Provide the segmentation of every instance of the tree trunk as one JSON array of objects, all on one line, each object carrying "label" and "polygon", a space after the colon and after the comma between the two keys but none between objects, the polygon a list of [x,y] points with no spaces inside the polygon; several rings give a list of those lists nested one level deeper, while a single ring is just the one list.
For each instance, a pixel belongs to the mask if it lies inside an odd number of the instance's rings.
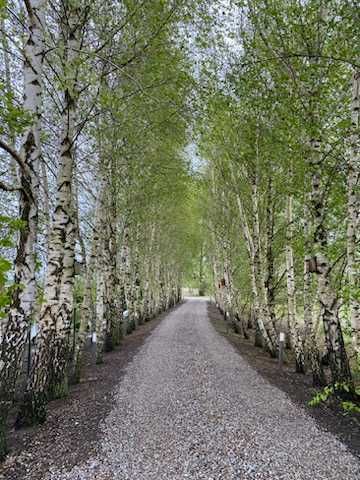
[{"label": "tree trunk", "polygon": [[[251,187],[251,201],[253,220],[253,227],[251,232],[242,199],[237,192],[236,201],[239,213],[239,217],[249,258],[251,274],[251,284],[253,300],[253,309],[256,323],[255,328],[256,332],[255,337],[255,345],[263,347],[269,352],[272,357],[276,357],[277,353],[277,349],[276,332],[274,339],[273,325],[272,327],[270,315],[267,315],[268,311],[264,306],[264,279],[261,275],[260,256],[259,248],[260,244],[260,230],[258,212],[257,182],[255,173]],[[236,186],[236,177],[234,169],[230,162],[232,181]]]},{"label": "tree trunk", "polygon": [[80,325],[74,352],[73,357],[73,380],[79,383],[83,361],[83,356],[86,339],[87,330],[91,324],[91,320],[93,313],[92,305],[93,303],[93,292],[94,278],[97,265],[97,259],[99,252],[100,209],[102,200],[102,195],[99,196],[95,209],[95,221],[93,229],[93,234],[90,253],[87,265],[84,289],[84,296],[80,311]]},{"label": "tree trunk", "polygon": [[260,223],[259,215],[257,175],[255,172],[252,179],[251,190],[252,211],[253,219],[253,273],[257,290],[258,304],[259,312],[262,318],[263,326],[258,325],[263,336],[263,329],[266,330],[268,338],[264,338],[266,348],[272,357],[277,357],[277,335],[272,320],[267,297],[265,284],[266,280],[262,260],[261,244]]},{"label": "tree trunk", "polygon": [[[8,407],[13,398],[17,379],[21,370],[22,359],[27,336],[27,331],[30,326],[36,294],[36,282],[35,278],[37,230],[38,226],[39,167],[41,155],[41,142],[40,138],[41,128],[42,93],[42,79],[43,61],[45,53],[44,38],[44,0],[30,0],[27,10],[27,20],[28,34],[24,49],[24,110],[32,116],[32,122],[25,130],[22,140],[20,155],[24,162],[27,171],[21,169],[19,173],[20,186],[24,189],[20,191],[19,202],[19,217],[23,222],[23,227],[20,232],[16,251],[14,283],[15,287],[12,296],[8,319],[3,336],[0,355],[0,409],[3,413],[3,419],[0,418],[0,423],[6,421]],[[0,424],[0,459],[4,457],[6,450],[5,439],[1,432],[5,429]]]},{"label": "tree trunk", "polygon": [[265,262],[266,269],[265,278],[265,287],[266,299],[272,324],[276,329],[275,301],[274,278],[274,254],[273,250],[274,228],[274,195],[271,174],[269,174],[267,189],[266,219],[266,240],[265,251],[266,249]]},{"label": "tree trunk", "polygon": [[39,319],[39,333],[36,340],[36,347],[24,400],[18,419],[19,423],[31,424],[45,420],[46,404],[48,399],[61,397],[67,394],[67,368],[69,352],[69,337],[73,311],[74,258],[76,227],[74,221],[72,184],[73,180],[74,160],[73,155],[75,132],[76,110],[78,97],[77,90],[78,63],[80,44],[80,34],[79,27],[83,28],[85,23],[80,20],[78,7],[67,0],[62,6],[60,25],[62,37],[64,41],[63,55],[64,77],[63,108],[61,122],[59,165],[55,206],[52,221],[52,227],[49,244],[48,266],[45,285],[44,300]]},{"label": "tree trunk", "polygon": [[115,200],[115,192],[112,187],[112,172],[109,172],[107,181],[105,181],[106,189],[104,196],[105,205],[104,206],[104,223],[102,227],[104,238],[103,245],[104,253],[104,314],[106,318],[106,326],[105,351],[111,351],[120,341],[120,320],[118,316],[116,305],[117,285],[117,267],[116,263],[117,241],[117,212]]},{"label": "tree trunk", "polygon": [[359,224],[360,220],[360,139],[359,135],[360,123],[360,70],[353,72],[352,87],[352,125],[353,133],[350,139],[350,149],[348,162],[347,185],[347,267],[350,297],[350,317],[352,332],[352,342],[357,361],[358,366],[360,366],[360,303],[359,299],[360,285]]},{"label": "tree trunk", "polygon": [[296,304],[295,270],[294,266],[293,241],[293,195],[288,193],[286,209],[286,221],[287,225],[286,230],[286,258],[287,280],[287,292],[288,314],[288,321],[290,326],[290,330],[292,338],[292,343],[295,353],[295,369],[297,373],[305,373],[305,367],[303,347],[297,319]]},{"label": "tree trunk", "polygon": [[319,300],[322,308],[322,317],[328,350],[330,367],[333,383],[340,382],[347,382],[352,384],[352,378],[348,358],[345,348],[339,314],[340,303],[337,294],[331,284],[331,265],[326,255],[327,239],[327,234],[324,222],[324,208],[321,175],[320,146],[319,141],[311,140],[311,176],[312,180],[311,203],[314,232],[314,246],[315,254],[313,260],[315,264],[314,269],[317,275]]},{"label": "tree trunk", "polygon": [[305,203],[304,216],[304,245],[306,253],[304,259],[304,271],[303,294],[303,311],[305,335],[305,361],[309,364],[312,374],[313,385],[316,387],[322,386],[326,384],[325,376],[321,362],[316,336],[316,328],[314,327],[313,316],[313,297],[312,290],[313,278],[310,269],[312,245],[312,240],[310,237],[310,212]]},{"label": "tree trunk", "polygon": [[253,308],[255,316],[256,327],[255,344],[257,346],[264,347],[267,349],[271,356],[275,357],[277,353],[276,348],[268,332],[264,322],[264,313],[261,302],[258,285],[258,274],[256,268],[256,264],[258,261],[256,256],[255,243],[255,239],[253,240],[242,203],[240,196],[237,194],[237,203],[239,211],[240,220],[243,227],[243,232],[247,247],[251,273],[251,283],[253,299]]},{"label": "tree trunk", "polygon": [[134,328],[133,311],[133,295],[131,277],[131,264],[129,242],[129,226],[125,225],[122,239],[121,254],[121,269],[123,281],[125,298],[126,304],[126,308],[128,315],[125,321],[125,334],[131,333]]},{"label": "tree trunk", "polygon": [[98,268],[96,276],[96,342],[96,363],[102,363],[105,343],[106,333],[106,327],[107,327],[104,304],[105,284],[104,278],[103,265]]}]

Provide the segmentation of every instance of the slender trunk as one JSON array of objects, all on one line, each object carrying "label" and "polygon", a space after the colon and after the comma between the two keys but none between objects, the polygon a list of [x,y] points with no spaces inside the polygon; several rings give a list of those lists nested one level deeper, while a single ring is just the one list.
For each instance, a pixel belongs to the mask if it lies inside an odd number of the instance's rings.
[{"label": "slender trunk", "polygon": [[360,139],[359,135],[360,123],[360,71],[358,70],[353,73],[352,86],[352,125],[353,133],[350,139],[350,149],[348,163],[347,190],[347,266],[350,295],[350,318],[352,330],[352,343],[356,356],[358,365],[360,366],[360,303],[359,299],[360,283],[360,257],[358,252],[359,246],[360,201]]},{"label": "slender trunk", "polygon": [[104,277],[103,265],[98,268],[96,276],[96,363],[102,363],[106,336],[106,326],[107,328],[106,320],[104,304],[105,284]]},{"label": "slender trunk", "polygon": [[311,140],[311,153],[312,157],[311,166],[312,189],[311,194],[311,204],[314,229],[314,246],[315,254],[313,258],[313,266],[312,270],[317,274],[319,299],[321,307],[322,317],[328,350],[330,368],[333,382],[347,382],[352,383],[352,378],[348,358],[345,348],[342,330],[339,315],[340,304],[337,293],[331,284],[331,265],[329,260],[326,255],[327,239],[327,233],[324,223],[324,208],[321,176],[320,145],[316,140]]},{"label": "slender trunk", "polygon": [[133,331],[134,327],[133,312],[133,295],[131,277],[130,249],[129,246],[129,227],[125,226],[123,234],[121,250],[121,268],[124,287],[124,291],[126,304],[126,308],[128,315],[125,321],[125,333],[129,334]]},{"label": "slender trunk", "polygon": [[74,209],[73,207],[74,215],[74,220],[75,238],[77,241],[80,248],[81,256],[81,263],[84,268],[86,265],[86,250],[84,240],[83,240],[80,228],[79,211],[79,199],[78,186],[78,182],[75,169],[76,167],[76,154],[75,149],[73,153],[74,171],[74,186],[73,193]]},{"label": "slender trunk", "polygon": [[45,240],[45,249],[48,256],[49,242],[50,235],[51,229],[50,208],[49,195],[49,191],[48,180],[45,162],[43,160],[41,163],[42,191],[43,189],[43,215],[45,222],[46,239]]},{"label": "slender trunk", "polygon": [[204,258],[203,243],[201,243],[199,259],[199,296],[204,296],[205,294],[204,281]]},{"label": "slender trunk", "polygon": [[322,320],[323,320],[331,373],[333,383],[340,382],[346,382],[352,384],[352,377],[341,328],[339,314],[340,302],[330,283],[330,267],[327,258],[318,253],[316,257],[317,265],[317,269],[319,293],[319,298],[322,308]]},{"label": "slender trunk", "polygon": [[271,175],[270,173],[268,180],[267,196],[266,215],[266,243],[265,247],[266,251],[265,260],[266,258],[265,290],[268,309],[274,329],[276,325],[275,304],[274,277],[274,254],[273,249],[274,227],[274,195]]},{"label": "slender trunk", "polygon": [[117,312],[116,307],[117,279],[116,253],[117,247],[116,233],[117,221],[117,216],[114,193],[112,190],[111,179],[110,182],[106,182],[106,192],[104,196],[105,205],[103,218],[104,222],[102,227],[103,237],[104,273],[104,313],[106,320],[106,326],[105,351],[109,351],[113,350],[114,346],[119,344],[120,340],[120,323]]},{"label": "slender trunk", "polygon": [[[266,287],[265,264],[263,256],[262,241],[260,226],[259,195],[258,187],[260,174],[260,167],[259,130],[257,126],[256,130],[255,153],[255,168],[253,172],[251,172],[251,200],[253,228],[254,262],[255,273],[259,296],[260,303],[260,307],[262,311],[264,325],[268,333],[272,345],[272,349],[268,351],[272,356],[276,356],[278,348],[277,334],[273,320],[269,302],[268,293]],[[271,185],[271,178],[270,180],[270,187]]]},{"label": "slender trunk", "polygon": [[141,284],[139,264],[139,244],[140,240],[139,233],[139,226],[137,226],[136,231],[136,241],[132,249],[132,278],[133,300],[133,314],[136,328],[142,323],[141,310]]},{"label": "slender trunk", "polygon": [[97,265],[97,258],[99,250],[100,211],[101,200],[101,195],[95,208],[95,220],[89,258],[87,264],[83,299],[80,311],[80,323],[75,350],[73,353],[73,378],[75,382],[79,382],[83,363],[83,356],[86,339],[87,330],[91,327],[91,321],[93,314],[93,292],[94,278]]},{"label": "slender trunk", "polygon": [[225,252],[224,272],[225,284],[225,319],[230,326],[232,325],[233,319],[232,284],[231,272],[230,267],[230,263],[227,257],[227,252]]},{"label": "slender trunk", "polygon": [[294,265],[293,240],[293,224],[294,220],[293,215],[293,195],[288,193],[286,209],[286,221],[287,225],[286,232],[286,257],[287,279],[287,292],[288,314],[288,321],[290,326],[290,330],[292,338],[292,342],[295,353],[295,368],[297,373],[305,373],[305,365],[303,347],[297,319],[296,304],[295,270]]},{"label": "slender trunk", "polygon": [[244,237],[246,242],[249,258],[251,277],[251,283],[253,299],[253,308],[255,316],[256,326],[255,345],[263,347],[263,342],[266,349],[267,349],[271,356],[275,357],[277,353],[276,350],[276,345],[269,334],[264,321],[264,312],[261,304],[261,300],[258,285],[258,274],[256,265],[258,261],[255,246],[255,240],[252,235],[250,230],[242,202],[240,196],[237,194],[237,203],[239,211],[240,220],[242,224]]},{"label": "slender trunk", "polygon": [[228,257],[230,248],[229,243],[224,239],[222,248],[223,254],[223,267],[224,289],[223,295],[224,297],[224,313],[226,322],[231,325],[233,312],[232,311],[231,285],[230,262]]},{"label": "slender trunk", "polygon": [[316,336],[317,331],[314,325],[313,316],[313,292],[313,278],[310,270],[312,245],[312,240],[310,237],[310,213],[305,201],[304,218],[304,245],[305,249],[304,266],[303,297],[303,311],[305,335],[305,361],[309,364],[312,374],[313,386],[323,386],[326,382],[325,376],[321,362]]},{"label": "slender trunk", "polygon": [[[260,259],[259,254],[259,241],[260,229],[258,219],[257,188],[253,181],[251,195],[253,219],[253,228],[251,232],[243,202],[239,194],[236,195],[236,200],[239,213],[239,217],[248,254],[250,267],[251,283],[253,302],[253,308],[256,325],[255,346],[265,347],[273,358],[277,355],[276,337],[275,340],[268,330],[268,325],[270,318],[266,316],[266,312],[263,307],[261,293],[263,289],[259,288],[259,277],[260,269],[259,263]],[[236,177],[234,169],[230,162],[232,180],[234,185],[236,185]]]},{"label": "slender trunk", "polygon": [[[258,195],[257,174],[255,173],[253,177],[251,188],[252,211],[253,219],[253,270],[254,279],[257,289],[258,305],[263,321],[263,325],[267,332],[269,338],[265,340],[266,347],[270,354],[274,357],[277,355],[277,335],[271,318],[265,285],[265,275],[262,260],[261,243]],[[262,335],[264,331],[260,328]]]}]

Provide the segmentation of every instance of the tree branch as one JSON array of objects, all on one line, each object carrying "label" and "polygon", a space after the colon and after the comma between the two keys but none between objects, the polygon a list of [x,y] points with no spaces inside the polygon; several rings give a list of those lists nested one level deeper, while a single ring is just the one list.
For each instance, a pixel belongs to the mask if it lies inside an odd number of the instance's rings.
[{"label": "tree branch", "polygon": [[26,165],[17,151],[15,150],[9,145],[1,139],[0,140],[0,148],[1,148],[11,155],[13,159],[17,162],[21,169],[25,172],[28,170]]},{"label": "tree branch", "polygon": [[19,191],[23,189],[20,187],[15,187],[7,184],[1,181],[0,182],[0,189],[6,191],[10,192]]},{"label": "tree branch", "polygon": [[34,15],[33,9],[30,1],[28,0],[24,0],[24,3],[29,16],[29,17],[33,17]]}]

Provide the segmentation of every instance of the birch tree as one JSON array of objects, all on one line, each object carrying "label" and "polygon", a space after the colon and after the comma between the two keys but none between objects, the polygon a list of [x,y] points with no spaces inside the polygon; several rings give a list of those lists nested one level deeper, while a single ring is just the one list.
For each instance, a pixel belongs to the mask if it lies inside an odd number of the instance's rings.
[{"label": "birch tree", "polygon": [[64,2],[59,13],[60,19],[61,48],[63,53],[61,57],[62,70],[63,102],[61,121],[61,132],[59,152],[59,167],[57,177],[57,189],[51,234],[49,240],[48,266],[45,284],[44,303],[41,309],[39,324],[40,329],[36,343],[36,351],[33,358],[32,367],[23,404],[19,418],[19,423],[43,421],[45,417],[45,406],[48,398],[56,398],[66,394],[67,388],[66,370],[68,354],[68,336],[72,318],[73,308],[75,230],[73,196],[74,147],[76,129],[78,93],[79,55],[88,13],[87,5],[82,11],[80,3]]},{"label": "birch tree", "polygon": [[[27,332],[30,325],[36,294],[36,282],[35,278],[36,260],[36,248],[38,220],[39,175],[41,152],[41,123],[43,88],[42,71],[45,52],[44,37],[45,22],[44,17],[45,2],[41,0],[30,0],[25,3],[26,8],[27,36],[24,47],[24,94],[23,109],[25,114],[30,118],[22,136],[19,154],[11,146],[7,145],[1,140],[0,146],[13,156],[19,167],[19,219],[24,223],[20,231],[17,245],[14,269],[14,286],[9,312],[9,316],[2,339],[0,355],[0,408],[3,413],[0,423],[5,423],[9,404],[13,398],[16,381],[20,373]],[[0,437],[0,457],[3,457],[6,450],[5,439]]]}]

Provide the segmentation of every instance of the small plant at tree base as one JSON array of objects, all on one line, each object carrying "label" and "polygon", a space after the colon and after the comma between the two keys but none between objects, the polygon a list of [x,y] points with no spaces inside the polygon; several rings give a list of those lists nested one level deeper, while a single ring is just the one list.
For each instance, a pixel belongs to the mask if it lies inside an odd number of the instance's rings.
[{"label": "small plant at tree base", "polygon": [[334,392],[334,387],[332,386],[326,386],[325,388],[316,393],[313,397],[308,403],[308,405],[312,407],[316,407],[320,405],[321,403],[325,403],[331,396]]},{"label": "small plant at tree base", "polygon": [[343,401],[342,403],[341,401],[341,406],[346,413],[360,413],[360,406],[350,401]]},{"label": "small plant at tree base", "polygon": [[333,385],[329,385],[324,388],[316,393],[313,397],[307,404],[312,407],[317,407],[323,403],[325,403],[332,397],[340,397],[345,395],[354,399],[357,403],[355,403],[349,399],[341,401],[340,404],[343,410],[348,413],[360,413],[360,406],[358,403],[360,403],[360,387],[355,388],[355,390],[345,382],[338,382]]}]

